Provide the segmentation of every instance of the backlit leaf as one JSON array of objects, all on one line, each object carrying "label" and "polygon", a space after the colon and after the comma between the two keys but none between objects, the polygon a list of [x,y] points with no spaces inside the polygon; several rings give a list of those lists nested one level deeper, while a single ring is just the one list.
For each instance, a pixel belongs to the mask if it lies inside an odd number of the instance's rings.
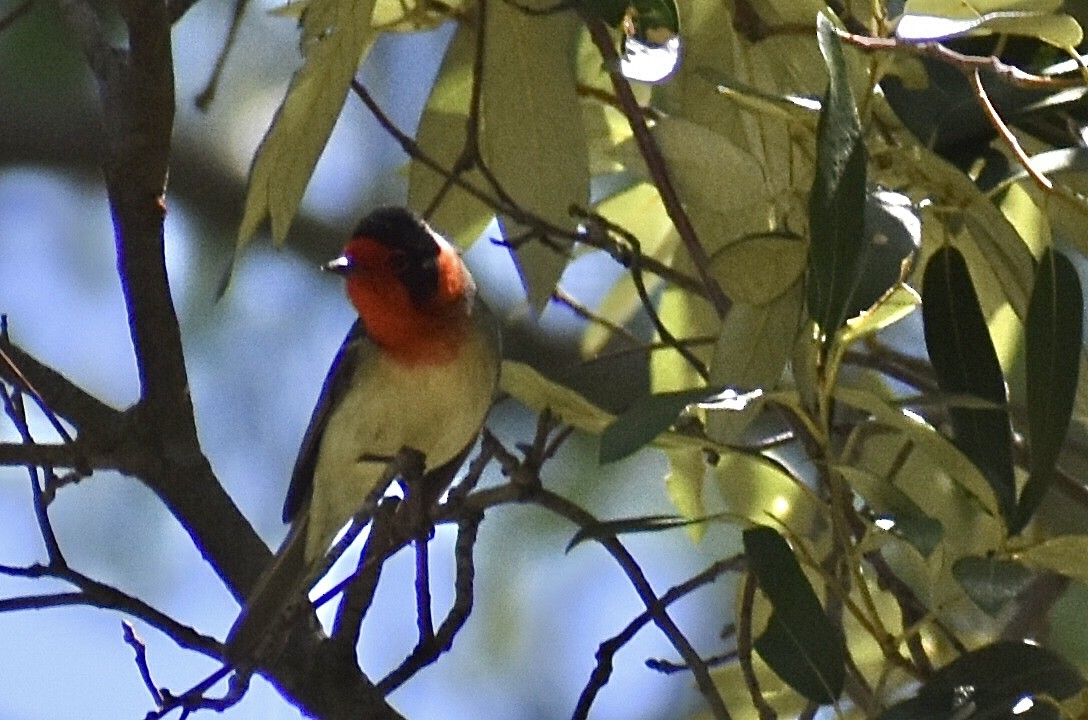
[{"label": "backlit leaf", "polygon": [[[671,502],[684,518],[692,519],[705,516],[705,507],[703,501],[703,489],[707,468],[704,449],[698,447],[666,448],[665,453],[670,467],[664,479],[666,491]],[[698,542],[705,532],[706,526],[702,522],[688,526],[688,533],[693,542]]]},{"label": "backlit leaf", "polygon": [[808,535],[827,523],[826,506],[803,485],[802,481],[790,475],[784,467],[759,454],[731,450],[723,453],[713,471],[719,494],[729,512],[757,524],[765,524],[774,519],[799,534]]},{"label": "backlit leaf", "polygon": [[1015,552],[1014,558],[1031,567],[1050,571],[1088,583],[1088,535],[1061,535]]},{"label": "backlit leaf", "polygon": [[572,389],[550,380],[527,364],[506,360],[502,363],[500,389],[536,411],[548,410],[561,421],[591,434],[600,434],[613,419],[612,415],[594,405]]},{"label": "backlit leaf", "polygon": [[[447,168],[454,168],[465,147],[471,77],[477,37],[476,22],[467,21],[460,23],[448,47],[441,67],[421,116],[416,138],[420,150]],[[414,159],[409,165],[408,180],[408,205],[422,213],[430,209],[429,221],[463,243],[471,242],[479,236],[493,217],[493,212],[481,201],[456,185],[450,186],[446,177]],[[463,180],[480,189],[486,187],[478,169],[460,175]],[[432,207],[439,198],[441,203]]]},{"label": "backlit leaf", "polygon": [[[778,298],[766,305],[754,305],[743,302],[735,302],[724,319],[710,367],[710,381],[712,385],[734,388],[744,391],[759,389],[773,390],[781,378],[797,337],[802,314],[803,290],[801,283],[796,283]],[[763,400],[758,400],[739,410],[707,410],[706,434],[717,442],[725,444],[736,442],[743,431],[761,409]]]},{"label": "backlit leaf", "polygon": [[[568,215],[571,204],[586,206],[589,198],[589,155],[575,79],[574,48],[582,27],[574,13],[527,14],[521,7],[503,2],[487,3],[485,25],[487,33],[480,125],[482,157],[504,191],[521,206],[553,224],[573,231],[577,223]],[[537,239],[519,243],[514,252],[522,280],[533,308],[540,309],[545,305],[568,262],[565,256]],[[508,217],[500,216],[500,224],[506,241],[520,240],[527,228]],[[549,1],[533,0],[524,4],[529,7],[550,7]],[[562,238],[549,238],[562,244]]]},{"label": "backlit leaf", "polygon": [[244,246],[266,218],[270,219],[273,242],[278,245],[283,243],[319,157],[325,146],[342,108],[352,79],[374,36],[370,22],[375,0],[311,0],[303,14],[301,46],[305,62],[292,78],[286,96],[256,153],[250,173],[244,212],[238,233],[238,247]]}]

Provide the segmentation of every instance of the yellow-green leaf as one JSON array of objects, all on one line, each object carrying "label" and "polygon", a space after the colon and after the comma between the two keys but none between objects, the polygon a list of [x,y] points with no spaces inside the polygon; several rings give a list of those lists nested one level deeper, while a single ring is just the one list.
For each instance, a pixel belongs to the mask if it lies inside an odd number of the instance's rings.
[{"label": "yellow-green leaf", "polygon": [[[568,215],[571,204],[587,205],[589,197],[589,157],[575,81],[574,49],[581,27],[574,13],[553,13],[537,17],[510,3],[496,2],[486,5],[486,45],[481,116],[481,150],[488,165],[505,193],[521,206],[557,226],[574,229],[576,222]],[[516,252],[519,271],[532,305],[539,310],[548,300],[568,261],[563,255],[535,240],[520,244]],[[527,228],[509,218],[499,217],[506,240],[518,239]],[[527,7],[550,7],[550,3],[533,0]]]},{"label": "yellow-green leaf", "polygon": [[[705,454],[699,447],[672,448],[665,451],[669,466],[669,470],[665,477],[665,486],[670,500],[683,517],[690,519],[703,517],[706,513],[702,495],[706,471]],[[705,534],[706,523],[696,523],[687,526],[688,533],[693,542],[699,542]]]},{"label": "yellow-green leaf", "polygon": [[266,218],[270,219],[273,242],[283,244],[319,157],[339,116],[351,81],[374,36],[370,23],[375,0],[311,0],[303,14],[301,47],[305,62],[291,80],[286,96],[256,154],[250,174],[244,213],[238,233],[238,247],[244,246]]},{"label": "yellow-green leaf", "polygon": [[1088,583],[1088,535],[1065,535],[1052,538],[1014,553],[1013,558],[1031,567],[1047,570]]},{"label": "yellow-green leaf", "polygon": [[[473,62],[476,44],[476,22],[466,21],[460,24],[450,44],[420,120],[416,141],[421,151],[447,169],[453,169],[463,152],[467,138],[466,133]],[[409,166],[408,205],[421,212],[431,210],[429,220],[466,246],[479,237],[494,215],[483,202],[456,185],[448,187],[448,178],[414,159]],[[460,177],[476,188],[484,188],[481,174],[474,170]],[[439,197],[441,201],[436,207],[431,208]]]},{"label": "yellow-green leaf", "polygon": [[[802,283],[797,282],[767,306],[734,303],[723,322],[711,365],[709,382],[712,387],[730,387],[745,391],[757,389],[772,391],[781,377],[794,345],[800,325],[804,293]],[[724,444],[736,442],[740,434],[761,410],[764,401],[761,397],[740,410],[707,410],[706,432],[711,439]]]},{"label": "yellow-green leaf", "polygon": [[727,510],[756,524],[771,524],[775,519],[799,536],[808,536],[827,521],[823,504],[798,479],[791,476],[782,466],[759,455],[732,451],[722,455],[713,472]]},{"label": "yellow-green leaf", "polygon": [[728,245],[715,254],[711,262],[711,272],[718,280],[727,296],[736,302],[758,305],[766,304],[782,295],[792,286],[805,270],[808,249],[806,243],[800,238],[776,234],[762,234],[740,239]]},{"label": "yellow-green leaf", "polygon": [[598,435],[614,420],[614,416],[599,408],[571,389],[548,379],[527,364],[507,360],[502,363],[500,387],[505,392],[538,412],[546,409],[563,422],[591,434]]}]

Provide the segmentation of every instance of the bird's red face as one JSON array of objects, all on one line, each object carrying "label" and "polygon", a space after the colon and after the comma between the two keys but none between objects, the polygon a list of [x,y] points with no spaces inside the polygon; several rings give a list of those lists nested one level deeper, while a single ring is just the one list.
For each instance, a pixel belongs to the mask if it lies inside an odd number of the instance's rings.
[{"label": "bird's red face", "polygon": [[367,227],[365,222],[347,244],[342,255],[325,267],[344,275],[348,294],[373,341],[402,362],[427,364],[448,362],[456,357],[460,341],[466,331],[474,286],[455,248],[413,217],[411,225]]}]

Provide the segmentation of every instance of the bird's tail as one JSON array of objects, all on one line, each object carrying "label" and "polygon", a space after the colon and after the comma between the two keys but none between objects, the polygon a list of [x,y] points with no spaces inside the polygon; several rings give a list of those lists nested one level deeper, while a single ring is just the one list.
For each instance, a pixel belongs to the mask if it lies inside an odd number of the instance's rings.
[{"label": "bird's tail", "polygon": [[305,561],[306,531],[306,513],[301,513],[273,560],[257,582],[227,637],[227,658],[233,665],[251,667],[267,657],[277,636],[287,632],[292,622],[308,603],[306,582],[308,565]]}]

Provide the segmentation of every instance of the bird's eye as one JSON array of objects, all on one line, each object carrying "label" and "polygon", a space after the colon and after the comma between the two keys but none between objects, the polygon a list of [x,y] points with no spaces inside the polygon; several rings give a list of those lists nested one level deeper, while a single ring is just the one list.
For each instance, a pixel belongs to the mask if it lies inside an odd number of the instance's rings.
[{"label": "bird's eye", "polygon": [[407,270],[410,264],[406,253],[402,251],[393,251],[388,257],[387,262],[387,266],[390,271],[395,274],[400,274]]}]

